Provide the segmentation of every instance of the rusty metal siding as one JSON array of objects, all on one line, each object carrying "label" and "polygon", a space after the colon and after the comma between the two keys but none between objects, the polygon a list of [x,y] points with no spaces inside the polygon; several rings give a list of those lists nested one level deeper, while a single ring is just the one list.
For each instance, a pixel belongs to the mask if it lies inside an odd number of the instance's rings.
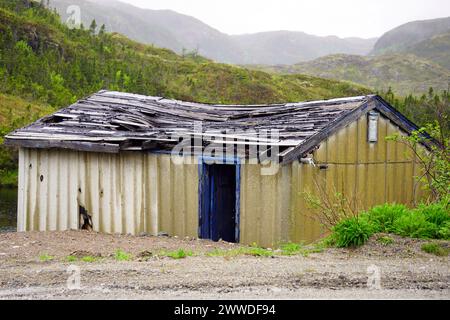
[{"label": "rusty metal siding", "polygon": [[[325,140],[313,154],[313,158],[316,166],[296,162],[292,164],[291,216],[290,239],[294,241],[313,241],[321,237],[326,231],[319,223],[314,211],[309,208],[304,197],[305,193],[317,194],[317,184],[322,185],[329,195],[339,192],[349,199],[357,199],[360,207],[366,209],[378,204],[393,202],[411,205],[414,199],[418,199],[424,194],[419,186],[414,193],[415,177],[418,169],[413,157],[402,144],[384,140],[386,136],[402,132],[386,118],[380,116],[378,126],[378,142],[369,144],[367,136],[367,114],[355,122],[350,124]],[[327,169],[319,169],[319,164],[327,164]]]},{"label": "rusty metal siding", "polygon": [[261,166],[254,164],[242,164],[241,171],[241,204],[240,223],[241,237],[240,242],[247,244],[256,243],[261,246],[272,246],[284,241],[288,241],[289,231],[290,192],[291,178],[291,165],[280,167],[276,175],[265,175],[261,174]]},{"label": "rusty metal siding", "polygon": [[42,150],[21,148],[19,166],[19,187],[18,230],[58,230],[77,229],[79,222],[79,206],[84,206],[92,218],[94,230],[102,232],[136,234],[143,232],[151,234],[166,232],[171,235],[196,237],[198,222],[198,174],[196,164],[190,164],[187,157],[184,164],[172,164],[169,155],[161,155],[127,152],[116,154],[92,153],[60,150]]}]

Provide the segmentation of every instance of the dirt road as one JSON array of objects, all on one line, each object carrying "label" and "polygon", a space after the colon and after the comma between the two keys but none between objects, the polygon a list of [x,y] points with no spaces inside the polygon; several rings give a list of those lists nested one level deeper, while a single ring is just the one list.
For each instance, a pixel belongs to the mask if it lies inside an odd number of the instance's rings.
[{"label": "dirt road", "polygon": [[[217,243],[201,240],[182,239],[144,236],[140,237],[103,235],[87,232],[71,231],[67,232],[21,233],[0,234],[0,299],[88,299],[92,298],[109,299],[205,299],[209,298],[226,299],[256,298],[261,299],[340,299],[344,298],[361,299],[450,299],[450,257],[439,257],[422,252],[420,248],[422,241],[396,237],[391,245],[382,245],[374,238],[366,245],[357,249],[326,249],[322,252],[305,255],[284,256],[275,250],[273,256],[261,257],[243,254],[233,255],[209,253],[240,250],[241,246],[221,242]],[[170,252],[178,252],[179,248],[192,255],[178,260],[165,255]],[[122,260],[118,255],[118,248],[128,254]],[[80,277],[80,288],[76,288],[78,269]]]}]

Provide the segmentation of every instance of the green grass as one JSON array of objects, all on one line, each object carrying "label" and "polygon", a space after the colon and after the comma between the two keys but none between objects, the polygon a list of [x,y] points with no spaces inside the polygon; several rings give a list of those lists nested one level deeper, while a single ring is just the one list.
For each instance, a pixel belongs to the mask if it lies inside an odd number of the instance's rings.
[{"label": "green grass", "polygon": [[78,261],[78,258],[74,256],[70,255],[66,257],[66,261],[69,262],[74,262]]},{"label": "green grass", "polygon": [[243,247],[238,249],[237,250],[237,254],[240,255],[247,255],[259,257],[267,257],[272,256],[274,255],[273,250],[268,249],[264,248],[256,247]]},{"label": "green grass", "polygon": [[207,256],[211,256],[214,257],[218,256],[229,257],[243,256],[246,255],[260,257],[267,257],[275,255],[274,251],[269,249],[258,247],[254,245],[251,246],[234,248],[226,250],[227,249],[215,249],[211,251],[206,253]]},{"label": "green grass", "polygon": [[435,242],[429,242],[427,243],[426,243],[421,246],[421,250],[428,253],[433,254],[437,256],[448,256],[449,254],[449,249],[443,247],[439,244]]},{"label": "green grass", "polygon": [[120,261],[130,261],[132,259],[132,255],[120,249],[117,249],[114,255],[115,260]]},{"label": "green grass", "polygon": [[377,241],[378,242],[383,245],[386,246],[390,245],[394,243],[394,239],[392,237],[386,236],[382,236],[378,238]]},{"label": "green grass", "polygon": [[44,253],[40,255],[39,258],[39,259],[41,262],[45,262],[54,260],[54,256],[49,255],[45,253]]},{"label": "green grass", "polygon": [[288,242],[290,243],[282,243],[276,251],[271,249],[258,247],[254,245],[246,247],[241,247],[229,249],[215,249],[206,253],[207,256],[214,257],[232,257],[250,255],[248,256],[262,257],[285,256],[289,256],[300,255],[307,256],[312,253],[318,253],[323,251],[325,247],[324,243],[315,244],[317,245],[307,247],[302,244]]},{"label": "green grass", "polygon": [[280,250],[281,248],[282,255],[296,255],[304,251],[303,245],[301,244],[289,242],[290,243],[285,243],[280,245]]},{"label": "green grass", "polygon": [[81,260],[82,262],[91,263],[99,261],[100,258],[99,257],[89,256],[85,256],[81,258]]},{"label": "green grass", "polygon": [[173,259],[183,259],[189,256],[193,256],[194,254],[193,252],[189,250],[179,249],[180,250],[170,251],[161,251],[159,255],[169,257]]},{"label": "green grass", "polygon": [[17,164],[15,160],[17,156],[16,151],[2,146],[3,142],[3,136],[15,129],[24,126],[45,115],[55,110],[54,109],[45,104],[33,102],[10,95],[0,93],[0,186],[7,187],[16,187],[18,183],[18,178]]}]

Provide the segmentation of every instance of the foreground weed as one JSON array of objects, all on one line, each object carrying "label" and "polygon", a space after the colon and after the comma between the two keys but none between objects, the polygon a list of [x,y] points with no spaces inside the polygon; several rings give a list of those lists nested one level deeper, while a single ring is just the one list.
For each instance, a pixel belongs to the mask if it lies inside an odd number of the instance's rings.
[{"label": "foreground weed", "polygon": [[187,257],[188,256],[193,256],[193,252],[189,250],[179,249],[180,250],[170,251],[164,251],[160,253],[160,255],[169,257],[173,259],[183,259]]},{"label": "foreground weed", "polygon": [[128,253],[120,249],[119,249],[115,252],[114,259],[118,261],[130,261],[132,258],[131,254]]},{"label": "foreground weed", "polygon": [[42,262],[52,261],[54,258],[54,257],[45,253],[43,255],[42,253],[39,257],[39,260]]},{"label": "foreground weed", "polygon": [[448,256],[449,254],[449,249],[443,247],[437,243],[435,242],[427,242],[429,243],[424,243],[421,247],[422,251],[439,256]]},{"label": "foreground weed", "polygon": [[95,262],[99,260],[99,258],[97,257],[89,256],[85,256],[81,258],[81,261],[89,263]]},{"label": "foreground weed", "polygon": [[394,239],[388,236],[382,236],[378,238],[377,241],[378,242],[383,245],[386,246],[394,243]]},{"label": "foreground weed", "polygon": [[293,243],[286,243],[281,245],[280,246],[281,254],[284,255],[296,255],[304,252],[305,250],[301,244]]}]

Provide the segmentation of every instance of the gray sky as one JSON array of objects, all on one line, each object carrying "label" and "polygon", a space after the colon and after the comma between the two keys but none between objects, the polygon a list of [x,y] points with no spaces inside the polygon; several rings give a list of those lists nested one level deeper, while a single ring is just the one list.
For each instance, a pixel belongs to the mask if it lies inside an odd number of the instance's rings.
[{"label": "gray sky", "polygon": [[284,30],[303,31],[307,33],[324,36],[329,35],[336,35],[342,37],[356,36],[365,38],[379,36],[389,29],[410,21],[450,16],[450,0],[168,0],[167,0],[119,0],[142,8],[157,9],[169,9],[192,16],[225,33],[236,34],[276,30]]}]

